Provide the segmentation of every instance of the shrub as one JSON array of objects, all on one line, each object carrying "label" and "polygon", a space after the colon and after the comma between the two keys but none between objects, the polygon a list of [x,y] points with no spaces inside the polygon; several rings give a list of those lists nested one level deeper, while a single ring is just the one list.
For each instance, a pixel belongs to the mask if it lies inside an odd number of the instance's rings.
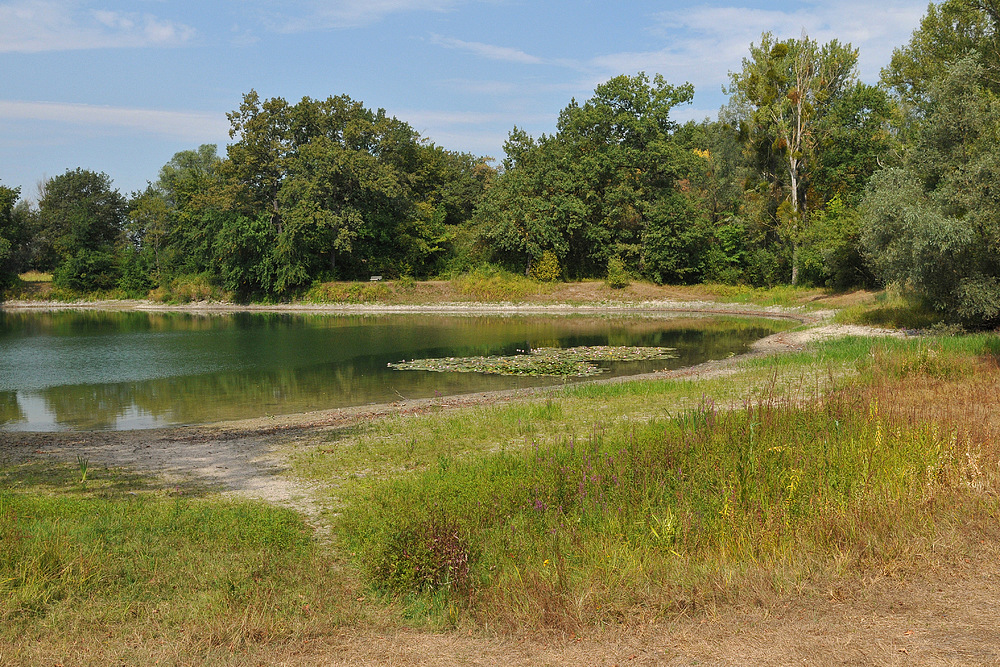
[{"label": "shrub", "polygon": [[119,272],[113,255],[109,252],[81,250],[65,259],[57,268],[53,275],[53,283],[55,287],[83,292],[90,292],[100,290],[110,290],[116,286]]},{"label": "shrub", "polygon": [[535,263],[530,272],[531,277],[543,282],[554,282],[560,279],[562,274],[558,258],[552,250],[546,250],[539,261]]},{"label": "shrub", "polygon": [[610,287],[616,289],[621,289],[630,285],[630,278],[628,273],[625,268],[623,261],[618,257],[611,257],[608,261],[606,283]]}]

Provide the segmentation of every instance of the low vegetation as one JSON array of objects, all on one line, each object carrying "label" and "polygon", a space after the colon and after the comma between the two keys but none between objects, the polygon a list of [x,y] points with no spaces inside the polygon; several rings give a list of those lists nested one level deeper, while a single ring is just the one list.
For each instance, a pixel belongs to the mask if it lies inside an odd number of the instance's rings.
[{"label": "low vegetation", "polygon": [[317,545],[302,518],[293,511],[245,501],[231,501],[192,487],[164,487],[124,471],[95,466],[80,458],[75,465],[50,462],[0,465],[0,658],[0,662],[65,662],[69,664],[149,664],[157,660],[186,663],[194,656],[223,663],[248,648],[321,631],[324,626],[356,622],[359,618],[345,601],[354,593],[342,589],[336,558]]},{"label": "low vegetation", "polygon": [[997,423],[1000,337],[984,334],[884,340],[853,338],[824,343],[803,352],[742,361],[731,373],[703,380],[642,380],[566,387],[547,397],[416,416],[395,416],[295,443],[287,451],[294,473],[318,489],[315,501],[329,512],[333,540],[317,542],[298,514],[258,504],[228,501],[199,489],[158,486],[151,481],[86,462],[3,464],[0,523],[5,550],[0,559],[0,643],[11,657],[86,654],[128,662],[169,655],[176,660],[237,659],[240,654],[368,623],[513,631],[581,628],[666,619],[700,607],[861,585],[867,572],[901,577],[995,533],[1000,485]]},{"label": "low vegetation", "polygon": [[[466,457],[447,448],[419,471],[359,482],[349,492],[340,526],[369,585],[380,593],[405,600],[433,623],[446,625],[465,618],[494,627],[576,627],[637,617],[662,618],[706,602],[733,601],[748,590],[784,589],[810,580],[849,577],[855,572],[907,570],[941,529],[968,520],[975,526],[996,510],[998,452],[986,403],[996,403],[995,392],[976,390],[997,381],[994,336],[954,344],[948,341],[889,344],[858,340],[828,345],[824,352],[829,367],[867,347],[848,383],[830,378],[816,395],[782,394],[774,386],[738,405],[718,403],[707,393],[690,407],[671,413],[627,416],[628,392],[644,391],[644,383],[577,389],[568,394],[611,406],[602,419],[585,426],[564,408],[566,398],[549,409],[564,431],[541,434],[518,418],[517,429],[525,432],[520,445]],[[916,395],[938,408],[914,411]],[[939,413],[961,394],[963,409]],[[492,431],[504,432],[493,419]]]},{"label": "low vegetation", "polygon": [[600,374],[606,370],[595,363],[605,361],[633,361],[675,358],[674,348],[610,346],[590,346],[586,347],[560,348],[541,347],[523,351],[516,355],[436,358],[420,359],[388,364],[396,370],[420,370],[438,372],[473,372],[502,375],[571,377],[586,377]]}]

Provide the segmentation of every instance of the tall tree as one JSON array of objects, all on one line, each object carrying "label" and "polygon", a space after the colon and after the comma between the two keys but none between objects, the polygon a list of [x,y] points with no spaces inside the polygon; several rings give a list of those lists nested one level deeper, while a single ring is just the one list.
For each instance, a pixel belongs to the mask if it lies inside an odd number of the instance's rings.
[{"label": "tall tree", "polygon": [[983,68],[981,85],[995,93],[1000,93],[1000,0],[945,0],[939,4],[931,3],[908,44],[894,50],[890,63],[882,71],[882,83],[892,90],[911,113],[922,114],[925,105],[930,102],[929,93],[933,82],[940,79],[949,64],[970,56]]},{"label": "tall tree", "polygon": [[939,310],[971,326],[994,326],[1000,322],[1000,200],[996,185],[1000,180],[1000,157],[995,149],[1000,139],[1000,100],[988,90],[989,80],[978,58],[970,56],[944,66],[937,78],[927,85],[926,112],[913,135],[913,141],[901,166],[883,170],[875,176],[866,204],[862,239],[870,261],[881,279],[913,289]]},{"label": "tall tree", "polygon": [[163,278],[178,274],[214,273],[217,269],[215,243],[225,218],[235,215],[236,185],[225,178],[223,161],[219,158],[215,144],[204,144],[195,149],[177,152],[160,170],[159,175],[151,190],[143,193],[142,202],[134,202],[133,220],[142,222],[149,237],[145,241],[145,246],[155,249],[156,265]]},{"label": "tall tree", "polygon": [[799,250],[803,233],[808,224],[809,208],[807,180],[812,176],[824,118],[832,106],[856,81],[857,51],[834,40],[822,46],[806,37],[779,42],[769,33],[764,33],[759,45],[750,45],[750,58],[744,58],[742,70],[730,73],[731,83],[728,91],[735,99],[737,107],[749,111],[742,120],[749,150],[769,152],[782,160],[785,195],[777,212],[792,247],[791,283],[797,285],[800,271]]}]

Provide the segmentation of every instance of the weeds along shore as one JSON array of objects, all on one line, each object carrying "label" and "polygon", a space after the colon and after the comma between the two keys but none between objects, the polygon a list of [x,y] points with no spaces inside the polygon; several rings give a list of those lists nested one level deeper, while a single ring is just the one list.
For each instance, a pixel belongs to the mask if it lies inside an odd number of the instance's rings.
[{"label": "weeds along shore", "polygon": [[[851,338],[819,343],[800,353],[744,360],[732,375],[705,379],[649,380],[571,387],[546,397],[418,415],[388,417],[344,429],[319,431],[280,443],[292,476],[310,485],[321,519],[258,503],[227,498],[210,488],[161,481],[80,460],[63,464],[44,459],[0,463],[0,652],[4,660],[32,663],[74,655],[87,665],[105,661],[234,662],[354,628],[450,628],[493,633],[568,631],[669,620],[716,607],[860,585],[871,575],[905,577],[997,535],[999,337],[983,334],[902,339]],[[314,539],[317,520],[331,528],[327,539]]]}]

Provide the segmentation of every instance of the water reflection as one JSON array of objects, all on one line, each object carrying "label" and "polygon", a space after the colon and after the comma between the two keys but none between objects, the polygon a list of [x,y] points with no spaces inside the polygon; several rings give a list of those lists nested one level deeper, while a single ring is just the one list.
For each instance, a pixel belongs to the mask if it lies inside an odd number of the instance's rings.
[{"label": "water reflection", "polygon": [[0,313],[0,430],[75,430],[147,428],[172,424],[192,424],[425,397],[561,383],[562,379],[489,376],[474,374],[391,371],[387,363],[411,358],[511,354],[519,349],[587,345],[664,346],[677,348],[677,359],[605,364],[610,375],[623,375],[691,365],[743,351],[750,342],[788,326],[782,321],[720,317],[680,317],[664,320],[657,317],[469,317],[426,315],[369,316],[365,315],[214,314],[119,312]]}]

